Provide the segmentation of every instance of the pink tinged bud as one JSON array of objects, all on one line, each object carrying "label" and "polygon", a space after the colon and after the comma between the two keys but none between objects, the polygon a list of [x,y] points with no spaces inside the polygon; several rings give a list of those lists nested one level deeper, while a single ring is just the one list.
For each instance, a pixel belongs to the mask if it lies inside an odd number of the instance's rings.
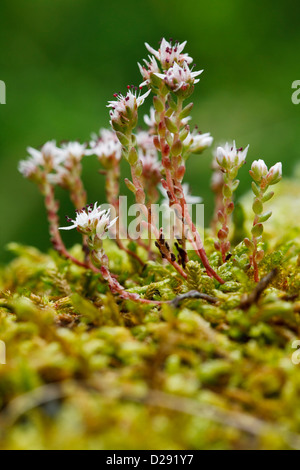
[{"label": "pink tinged bud", "polygon": [[275,183],[279,182],[282,177],[282,163],[280,162],[277,163],[271,167],[267,176],[267,180],[270,185],[277,184]]}]

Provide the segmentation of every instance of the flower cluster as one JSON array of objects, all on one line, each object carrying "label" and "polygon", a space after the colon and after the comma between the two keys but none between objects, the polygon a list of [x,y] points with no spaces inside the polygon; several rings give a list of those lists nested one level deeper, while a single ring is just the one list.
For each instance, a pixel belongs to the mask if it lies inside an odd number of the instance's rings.
[{"label": "flower cluster", "polygon": [[113,96],[117,99],[113,101],[109,101],[108,107],[113,108],[110,112],[111,124],[114,129],[118,132],[122,132],[125,136],[129,130],[130,131],[135,128],[137,124],[138,116],[137,110],[143,103],[146,97],[150,94],[150,89],[142,95],[141,94],[137,95],[137,90],[133,90],[133,92],[130,88],[125,96],[121,94],[116,94]]},{"label": "flower cluster", "polygon": [[163,38],[161,42],[160,47],[157,51],[145,42],[147,50],[153,55],[149,56],[149,60],[144,60],[144,66],[138,64],[141,74],[144,80],[140,86],[149,85],[154,92],[158,88],[162,88],[164,83],[168,90],[172,91],[178,95],[187,97],[192,93],[194,85],[200,81],[196,79],[204,70],[194,71],[189,67],[193,60],[189,55],[183,52],[186,41],[181,44],[176,41],[173,46],[171,39],[169,43]]}]

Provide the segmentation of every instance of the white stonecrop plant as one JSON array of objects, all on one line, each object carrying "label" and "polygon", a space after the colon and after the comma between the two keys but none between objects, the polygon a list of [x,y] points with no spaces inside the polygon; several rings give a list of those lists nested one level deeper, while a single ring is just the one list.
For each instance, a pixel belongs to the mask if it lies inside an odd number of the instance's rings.
[{"label": "white stonecrop plant", "polygon": [[278,162],[268,170],[267,166],[262,159],[252,162],[251,170],[249,172],[254,181],[252,183],[252,190],[254,194],[254,198],[252,208],[255,215],[251,231],[252,239],[246,238],[244,241],[250,252],[250,263],[253,267],[254,279],[257,283],[259,280],[259,271],[258,266],[264,256],[264,250],[259,247],[262,240],[263,228],[263,223],[267,221],[272,215],[271,211],[264,212],[264,204],[272,199],[274,195],[274,191],[269,191],[269,187],[278,183],[282,177],[282,163]]},{"label": "white stonecrop plant", "polygon": [[[44,197],[52,244],[61,255],[80,266],[101,274],[108,283],[112,292],[124,298],[144,302],[153,302],[126,291],[109,271],[108,260],[103,247],[103,238],[114,231],[116,245],[144,267],[146,258],[153,260],[156,256],[160,256],[175,269],[183,279],[187,279],[186,265],[190,258],[186,248],[189,241],[201,261],[208,275],[218,283],[224,282],[220,275],[219,267],[212,269],[200,236],[188,210],[188,204],[198,204],[201,199],[190,194],[187,183],[183,182],[189,157],[193,154],[199,154],[212,145],[213,139],[209,132],[201,133],[196,126],[192,131],[190,127],[192,104],[185,101],[191,96],[203,70],[194,71],[193,60],[184,50],[187,43],[162,39],[158,51],[146,43],[146,47],[150,55],[139,66],[143,81],[139,88],[128,85],[126,94],[117,93],[107,105],[110,109],[110,129],[101,129],[99,134],[93,134],[89,144],[74,142],[58,144],[54,141],[49,141],[38,150],[28,147],[29,159],[20,161],[19,170],[24,176],[37,184]],[[233,195],[239,184],[237,177],[239,169],[245,162],[249,147],[237,149],[234,143],[218,147],[213,165],[214,175],[212,186],[216,196],[216,205],[214,222],[218,238],[215,245],[221,253],[220,261],[226,262],[230,244],[230,217],[234,208]],[[272,198],[274,192],[268,192],[269,186],[276,184],[281,178],[281,162],[269,169],[262,160],[253,162],[250,172],[253,179],[252,187],[255,197],[253,208],[255,215],[251,237],[244,240],[250,251],[250,263],[253,269],[255,281],[259,279],[258,265],[263,255],[260,247],[263,223],[270,217],[270,213],[263,213],[263,204]],[[126,186],[132,191],[144,217],[143,225],[149,235],[154,235],[157,254],[153,254],[151,239],[146,244],[140,237],[133,241],[125,228],[121,226],[119,201],[121,169],[120,165],[122,157],[128,162],[131,170],[131,180],[125,179]],[[96,155],[101,166],[100,173],[105,175],[106,197],[115,214],[111,219],[111,212],[96,204],[87,205],[87,196],[82,180],[82,161]],[[151,205],[159,200],[161,190],[164,200],[175,213],[176,240],[166,240],[162,228],[158,229],[151,219]],[[76,219],[66,218],[72,225],[60,228],[58,213],[59,204],[54,194],[57,185],[67,190],[76,210]],[[66,248],[61,237],[61,230],[75,229],[82,234],[83,248],[83,259],[74,258]],[[148,116],[143,116],[147,129],[135,130],[138,124],[139,110],[150,93],[153,93],[153,105]],[[120,237],[121,228],[127,238],[124,242]],[[140,92],[143,86],[149,88],[145,93]]]}]

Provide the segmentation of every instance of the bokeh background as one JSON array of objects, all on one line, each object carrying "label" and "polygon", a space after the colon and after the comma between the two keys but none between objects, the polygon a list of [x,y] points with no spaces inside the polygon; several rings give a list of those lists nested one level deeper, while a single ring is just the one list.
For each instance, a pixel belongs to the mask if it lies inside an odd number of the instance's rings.
[{"label": "bokeh background", "polygon": [[[10,240],[35,245],[43,249],[49,247],[47,228],[42,199],[34,185],[21,177],[17,171],[18,160],[26,156],[26,146],[38,147],[49,139],[63,140],[70,139],[88,140],[91,133],[108,124],[107,102],[117,90],[126,91],[126,84],[139,84],[141,80],[136,63],[146,57],[145,41],[156,47],[161,36],[188,41],[187,51],[193,57],[198,69],[205,68],[194,95],[193,122],[203,131],[211,131],[216,143],[235,138],[238,146],[250,145],[248,163],[261,156],[268,164],[283,161],[285,176],[291,175],[300,154],[300,107],[291,103],[292,82],[300,78],[299,62],[300,42],[299,22],[300,6],[295,0],[248,2],[244,0],[146,0],[142,1],[50,0],[0,0],[0,79],[7,83],[7,104],[0,106],[0,255],[2,262],[9,257],[4,247]],[[212,196],[209,189],[211,151],[207,150],[202,156],[191,156],[186,177],[194,193],[204,198],[207,221],[212,209]],[[103,201],[103,177],[97,173],[98,163],[92,157],[85,162],[84,178],[89,194],[89,202]],[[73,213],[66,194],[61,191],[61,215]],[[239,195],[249,187],[248,168],[242,168]],[[77,237],[69,232],[67,244],[71,244]],[[146,114],[151,102],[149,98],[142,109]]]}]

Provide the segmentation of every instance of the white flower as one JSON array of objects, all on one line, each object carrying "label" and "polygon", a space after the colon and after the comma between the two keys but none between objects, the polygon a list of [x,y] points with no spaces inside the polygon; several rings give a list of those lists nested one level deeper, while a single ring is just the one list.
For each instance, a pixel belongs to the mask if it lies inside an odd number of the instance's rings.
[{"label": "white flower", "polygon": [[153,106],[151,106],[150,110],[149,115],[144,115],[144,120],[145,124],[149,126],[151,128],[155,128],[156,124],[155,114],[155,110]]},{"label": "white flower", "polygon": [[60,158],[60,162],[65,162],[63,161],[69,160],[76,159],[74,160],[80,161],[85,154],[86,150],[86,144],[80,144],[79,142],[73,141],[75,142],[70,142],[63,144],[60,150],[59,154]]},{"label": "white flower", "polygon": [[150,46],[149,44],[145,43],[145,45],[148,51],[155,56],[157,60],[162,64],[163,69],[169,68],[169,67],[173,66],[174,62],[180,65],[185,61],[188,65],[194,60],[187,54],[182,52],[186,44],[186,41],[182,43],[175,42],[174,46],[163,38],[161,42],[160,47],[157,51]]},{"label": "white flower", "polygon": [[122,126],[130,124],[131,120],[135,121],[137,118],[136,112],[138,107],[142,105],[146,97],[150,94],[151,90],[148,91],[142,95],[137,96],[136,93],[129,90],[125,97],[121,94],[115,94],[114,97],[117,98],[117,101],[109,101],[107,107],[111,107],[113,109],[110,112],[111,121],[112,125],[115,123]]},{"label": "white flower", "polygon": [[143,174],[144,176],[148,176],[156,174],[158,176],[158,180],[162,179],[161,178],[161,167],[159,159],[156,151],[150,149],[146,152],[140,149],[138,155],[139,155],[139,159],[142,163],[143,167]]},{"label": "white flower", "polygon": [[267,180],[270,185],[277,184],[275,183],[279,182],[282,177],[282,164],[281,162],[277,162],[274,166],[271,167],[269,171],[267,176]]},{"label": "white flower", "polygon": [[236,147],[235,140],[232,145],[226,143],[224,147],[217,147],[217,154],[216,159],[218,163],[222,168],[226,169],[230,169],[235,167],[240,168],[245,161],[248,151],[249,145],[243,150],[242,148],[238,149]]},{"label": "white flower", "polygon": [[55,172],[48,173],[46,177],[49,183],[53,184],[54,185],[64,185],[65,182],[67,182],[69,177],[70,173],[68,169],[60,165],[55,168]]},{"label": "white flower", "polygon": [[[201,203],[203,199],[200,197],[191,195],[190,192],[189,184],[185,182],[182,186],[184,197],[187,205],[188,204],[196,204]],[[169,201],[168,197],[167,192],[164,187],[161,184],[158,186],[159,190],[164,198],[161,204],[165,204],[169,205]]]},{"label": "white flower", "polygon": [[94,205],[90,205],[77,212],[76,218],[75,220],[67,218],[68,222],[73,222],[73,225],[66,227],[60,227],[61,230],[70,230],[76,228],[80,232],[89,236],[96,235],[101,238],[107,230],[115,224],[117,217],[110,222],[110,210],[101,210],[101,206],[97,207],[97,201]]},{"label": "white flower", "polygon": [[268,170],[267,166],[263,160],[261,159],[253,161],[253,162],[251,166],[251,169],[254,174],[259,178],[261,178],[267,175],[268,174]]},{"label": "white flower", "polygon": [[140,131],[138,131],[136,135],[135,135],[137,143],[137,146],[143,150],[144,151],[153,150],[156,154],[156,149],[153,142],[153,136],[146,131],[142,130]]},{"label": "white flower", "polygon": [[29,177],[35,174],[39,169],[43,168],[47,165],[50,170],[57,165],[57,158],[60,150],[56,146],[56,141],[49,141],[44,144],[40,150],[35,149],[29,146],[27,149],[30,157],[25,160],[21,160],[18,167],[19,171],[26,177]]},{"label": "white flower", "polygon": [[139,62],[138,65],[141,74],[144,79],[144,81],[140,84],[140,88],[141,87],[150,83],[151,75],[155,73],[159,73],[161,71],[160,70],[156,61],[154,57],[149,56],[149,60],[148,62],[145,58],[144,61],[145,65],[141,65]]},{"label": "white flower", "polygon": [[88,155],[96,155],[100,160],[104,159],[115,159],[116,161],[120,161],[122,153],[122,146],[117,137],[115,131],[104,129],[100,129],[99,136],[95,135],[91,137],[94,139],[90,142],[91,149],[87,150],[86,153]]},{"label": "white flower", "polygon": [[189,133],[183,143],[185,146],[189,147],[189,152],[194,153],[200,153],[211,145],[213,141],[213,137],[208,133],[204,133],[204,134],[194,131],[191,133]]},{"label": "white flower", "polygon": [[164,74],[156,73],[155,75],[164,80],[166,84],[172,91],[176,92],[181,89],[185,90],[186,88],[199,82],[200,78],[195,80],[195,77],[199,76],[204,70],[193,72],[189,69],[188,65],[185,61],[181,66],[175,62],[173,66],[167,70]]}]

